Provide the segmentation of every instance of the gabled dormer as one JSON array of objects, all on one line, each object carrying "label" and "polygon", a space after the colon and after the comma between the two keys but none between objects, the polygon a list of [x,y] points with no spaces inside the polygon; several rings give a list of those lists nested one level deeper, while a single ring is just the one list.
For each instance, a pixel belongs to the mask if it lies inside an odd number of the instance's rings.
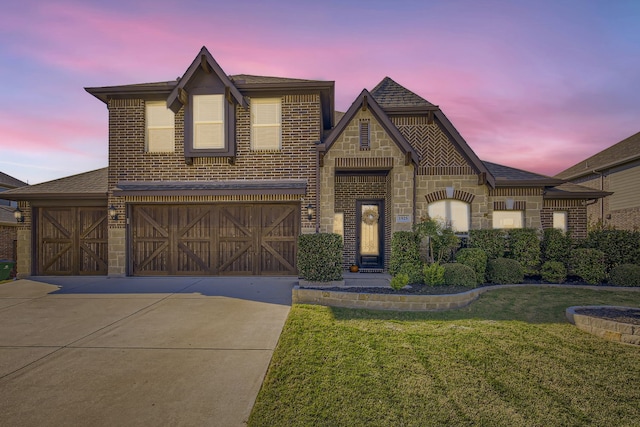
[{"label": "gabled dormer", "polygon": [[207,49],[203,47],[170,94],[167,100],[167,107],[175,113],[184,107],[184,155],[188,161],[195,157],[234,157],[236,150],[235,132],[236,104],[247,109],[247,102]]}]

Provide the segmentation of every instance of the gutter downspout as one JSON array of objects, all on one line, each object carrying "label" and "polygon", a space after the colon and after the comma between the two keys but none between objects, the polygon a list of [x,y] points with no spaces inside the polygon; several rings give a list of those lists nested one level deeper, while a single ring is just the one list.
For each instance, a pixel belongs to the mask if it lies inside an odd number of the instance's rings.
[{"label": "gutter downspout", "polygon": [[320,204],[320,167],[319,162],[320,164],[320,152],[316,149],[316,163],[315,167],[316,187],[315,204],[316,208],[315,229],[316,234],[319,233],[320,225],[320,211],[321,213]]},{"label": "gutter downspout", "polygon": [[[595,168],[592,172],[593,173],[599,176],[600,176],[600,191],[604,191],[604,182],[605,174],[597,171]],[[600,201],[600,222],[603,226],[604,224],[604,198],[602,198],[598,201]]]}]

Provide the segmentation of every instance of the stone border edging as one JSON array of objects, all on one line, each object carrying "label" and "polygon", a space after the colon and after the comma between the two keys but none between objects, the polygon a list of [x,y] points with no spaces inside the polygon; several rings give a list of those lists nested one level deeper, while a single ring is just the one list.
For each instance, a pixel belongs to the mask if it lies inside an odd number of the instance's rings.
[{"label": "stone border edging", "polygon": [[568,321],[573,324],[579,329],[610,341],[618,342],[640,346],[640,326],[592,316],[576,313],[576,310],[583,309],[596,309],[600,308],[607,309],[638,309],[635,307],[609,306],[573,306],[566,309],[565,313]]},{"label": "stone border edging", "polygon": [[423,295],[360,293],[329,290],[303,288],[296,284],[292,291],[292,304],[311,304],[336,307],[399,311],[438,311],[462,308],[474,301],[483,293],[491,290],[504,288],[532,286],[539,287],[555,287],[576,288],[598,290],[615,290],[640,291],[640,288],[591,286],[551,284],[532,285],[528,284],[519,284],[515,285],[495,285],[477,288],[457,294],[435,295]]}]

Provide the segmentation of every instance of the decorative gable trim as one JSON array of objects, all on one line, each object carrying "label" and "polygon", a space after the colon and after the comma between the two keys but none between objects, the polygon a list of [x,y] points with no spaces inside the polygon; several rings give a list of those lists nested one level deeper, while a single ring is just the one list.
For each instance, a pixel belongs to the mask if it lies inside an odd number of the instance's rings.
[{"label": "decorative gable trim", "polygon": [[208,74],[214,73],[220,80],[225,87],[225,91],[229,102],[233,100],[244,108],[248,107],[246,101],[240,92],[215,60],[207,49],[203,46],[201,50],[184,74],[170,94],[167,100],[167,107],[177,113],[188,98],[185,86],[189,83],[199,70],[202,70]]},{"label": "decorative gable trim", "polygon": [[417,167],[419,163],[419,156],[398,130],[375,100],[365,88],[356,99],[348,110],[327,138],[324,144],[318,146],[318,150],[328,152],[332,146],[344,131],[350,122],[354,119],[360,108],[368,109],[387,133],[400,149]]}]

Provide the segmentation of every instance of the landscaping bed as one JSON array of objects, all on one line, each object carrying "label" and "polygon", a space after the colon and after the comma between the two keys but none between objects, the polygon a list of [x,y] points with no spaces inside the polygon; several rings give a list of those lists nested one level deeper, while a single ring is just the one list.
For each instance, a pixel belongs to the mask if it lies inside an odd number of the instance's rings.
[{"label": "landscaping bed", "polygon": [[596,307],[592,308],[579,308],[575,310],[575,313],[612,321],[636,325],[640,325],[640,309],[629,308],[603,307]]}]

